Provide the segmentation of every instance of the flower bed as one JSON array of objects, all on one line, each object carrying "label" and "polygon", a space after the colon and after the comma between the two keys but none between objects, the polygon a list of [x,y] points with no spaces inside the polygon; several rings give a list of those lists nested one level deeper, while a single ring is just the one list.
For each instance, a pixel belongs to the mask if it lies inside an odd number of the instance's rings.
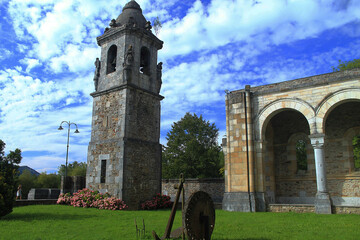
[{"label": "flower bed", "polygon": [[104,209],[113,210],[122,210],[127,208],[126,204],[120,199],[111,196],[107,193],[103,194],[97,191],[90,190],[86,188],[80,190],[72,195],[69,193],[64,194],[60,194],[56,204],[70,205],[75,207],[92,208]]},{"label": "flower bed", "polygon": [[141,208],[144,210],[154,210],[158,209],[171,208],[173,203],[173,202],[170,201],[171,197],[166,195],[162,195],[159,193],[151,200],[149,200],[141,204]]}]

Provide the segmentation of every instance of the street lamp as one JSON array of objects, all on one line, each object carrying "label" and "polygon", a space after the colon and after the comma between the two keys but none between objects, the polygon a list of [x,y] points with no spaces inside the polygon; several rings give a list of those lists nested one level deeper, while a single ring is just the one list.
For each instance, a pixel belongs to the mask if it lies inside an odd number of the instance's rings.
[{"label": "street lamp", "polygon": [[67,148],[66,157],[65,174],[63,186],[63,190],[62,188],[63,193],[65,193],[66,184],[67,174],[68,156],[69,146],[69,141],[70,131],[71,125],[75,125],[76,129],[74,132],[75,133],[80,133],[78,129],[77,124],[69,121],[62,121],[58,129],[59,130],[63,130],[62,124],[65,123],[68,125],[68,129],[67,142]]}]

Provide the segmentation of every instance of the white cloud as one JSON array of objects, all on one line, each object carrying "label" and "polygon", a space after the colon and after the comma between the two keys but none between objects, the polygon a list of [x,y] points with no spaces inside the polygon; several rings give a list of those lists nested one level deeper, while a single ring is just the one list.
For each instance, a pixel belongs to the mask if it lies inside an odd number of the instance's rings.
[{"label": "white cloud", "polygon": [[[0,71],[0,86],[4,86],[0,89],[0,111],[1,118],[0,131],[2,134],[2,139],[7,143],[7,149],[12,149],[19,148],[25,151],[45,151],[51,153],[53,157],[64,153],[65,149],[60,151],[59,145],[63,145],[62,138],[57,130],[58,126],[62,120],[70,120],[75,122],[79,125],[81,133],[73,147],[77,153],[73,155],[76,160],[85,161],[88,141],[90,133],[91,119],[91,99],[88,95],[92,89],[92,79],[89,75],[71,80],[67,79],[64,84],[61,84],[61,80],[44,82],[39,79],[33,78],[15,70]],[[89,86],[84,85],[85,81],[89,81]]]},{"label": "white cloud", "polygon": [[165,57],[187,54],[194,51],[216,48],[227,44],[234,41],[251,41],[256,42],[260,45],[289,43],[297,40],[316,37],[316,35],[326,30],[338,27],[350,22],[359,21],[360,5],[356,4],[352,1],[347,7],[340,10],[332,6],[337,1],[288,1],[284,0],[262,1],[258,4],[253,5],[253,1],[231,1],[213,0],[207,8],[202,5],[200,1],[196,1],[183,19],[174,19],[164,23],[161,31],[159,37],[165,41],[164,51]]},{"label": "white cloud", "polygon": [[29,58],[25,58],[19,61],[21,62],[21,63],[25,65],[27,65],[26,70],[27,74],[28,73],[34,68],[41,65],[40,61],[37,59]]},{"label": "white cloud", "polygon": [[[98,28],[106,27],[110,18],[116,16],[121,12],[120,7],[121,2],[124,4],[126,1],[99,1],[93,0],[32,1],[13,0],[9,2],[9,7],[8,11],[12,19],[15,32],[20,39],[32,45],[31,50],[26,52],[26,58],[35,58],[39,60],[41,64],[48,65],[48,69],[52,69],[55,72],[59,72],[65,67],[71,71],[88,70],[99,51],[96,42],[96,37],[101,34]],[[25,49],[21,43],[19,50],[25,53]],[[83,58],[83,62],[78,60]],[[109,6],[118,6],[116,8]]]},{"label": "white cloud", "polygon": [[81,49],[79,45],[70,44],[66,46],[63,55],[56,57],[52,58],[50,62],[51,69],[56,73],[62,72],[67,69],[72,72],[88,71],[93,68],[94,59],[100,55],[100,49],[95,47],[91,48]]},{"label": "white cloud", "polygon": [[11,52],[7,49],[3,48],[0,48],[0,61],[2,61],[6,59],[11,56]]},{"label": "white cloud", "polygon": [[[161,93],[165,98],[162,102],[162,131],[169,129],[172,123],[179,120],[187,111],[206,115],[222,127],[221,132],[224,133],[224,89],[234,90],[242,88],[246,84],[256,85],[281,81],[311,75],[322,65],[335,65],[338,57],[347,60],[360,54],[359,42],[347,46],[331,49],[324,53],[312,53],[300,58],[282,58],[274,55],[273,59],[265,60],[260,58],[269,53],[277,46],[292,43],[300,39],[315,38],[322,32],[346,25],[340,29],[351,36],[359,36],[358,30],[360,6],[353,1],[341,1],[279,0],[266,0],[254,5],[254,1],[243,0],[180,1],[172,0],[138,0],[146,16],[150,18],[160,17],[163,26],[158,37],[164,41],[164,48],[159,53],[159,59],[164,62],[163,85]],[[42,154],[30,154],[23,161],[37,169],[47,170],[64,163],[66,134],[56,130],[61,120],[70,120],[79,124],[81,134],[72,137],[71,144],[71,155],[74,159],[84,161],[90,136],[92,99],[89,95],[93,90],[94,59],[100,55],[100,49],[96,43],[96,37],[100,35],[111,19],[117,17],[122,7],[129,0],[111,0],[107,1],[89,0],[9,0],[8,17],[17,37],[13,53],[8,49],[0,48],[0,60],[20,52],[16,57],[20,61],[0,70],[0,132],[9,149],[21,148],[26,152],[46,152]],[[166,141],[163,135],[160,142]],[[34,72],[40,75],[34,77]]]}]

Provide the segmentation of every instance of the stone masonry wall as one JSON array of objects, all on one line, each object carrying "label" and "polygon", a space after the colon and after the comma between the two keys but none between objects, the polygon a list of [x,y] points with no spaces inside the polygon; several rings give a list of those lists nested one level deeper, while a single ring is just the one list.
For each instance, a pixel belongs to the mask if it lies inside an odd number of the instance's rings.
[{"label": "stone masonry wall", "polygon": [[[254,131],[247,136],[254,138],[256,149],[255,159],[256,163],[256,191],[272,193],[276,187],[277,195],[285,197],[314,197],[316,192],[316,182],[313,150],[308,140],[308,172],[296,172],[296,157],[288,139],[297,132],[308,136],[319,131],[325,131],[325,157],[329,191],[331,196],[354,198],[360,177],[360,173],[353,170],[352,149],[351,145],[344,135],[353,128],[360,128],[359,113],[360,68],[353,70],[326,74],[256,87],[251,87],[252,116],[254,124]],[[226,96],[227,126],[227,141],[228,145],[225,166],[229,171],[226,177],[226,191],[233,192],[242,191],[236,186],[246,186],[247,178],[246,172],[242,171],[243,175],[233,170],[245,165],[246,151],[243,144],[246,137],[244,125],[244,108],[243,97],[246,90],[232,91]],[[299,129],[294,132],[284,132],[283,124],[279,128],[272,126],[271,129],[275,142],[264,138],[270,120],[285,110],[298,111],[300,116],[304,116],[305,124],[300,124],[298,120],[290,120],[286,114],[277,120],[282,119],[283,123],[294,123],[289,129],[297,128],[303,126],[309,126],[305,129]],[[271,163],[281,162],[290,164],[287,169],[278,169],[279,165]],[[334,118],[328,113],[342,108],[336,115],[338,119]],[[278,174],[275,179],[272,172],[280,170],[285,174]],[[325,126],[328,117],[334,126]],[[347,98],[357,102],[347,103]],[[283,133],[285,141],[276,141],[281,139]],[[276,181],[276,186],[270,181]],[[275,125],[280,121],[273,121]],[[331,133],[330,128],[336,132]],[[337,101],[342,103],[337,105]]]},{"label": "stone masonry wall", "polygon": [[[212,198],[213,202],[219,203],[222,201],[224,193],[224,179],[185,179],[184,187],[185,191],[185,200],[193,193],[201,190],[207,192]],[[174,185],[179,183],[179,179],[162,179],[162,194],[169,195],[172,199],[174,201],[176,194],[178,190],[174,189]]]},{"label": "stone masonry wall", "polygon": [[156,194],[161,192],[161,166],[161,145],[157,143],[142,142],[134,139],[127,139],[125,142],[124,180],[123,193],[125,203],[130,203],[134,206],[139,206],[140,203],[150,199]]},{"label": "stone masonry wall", "polygon": [[227,99],[226,101],[227,111],[226,109],[227,131],[227,152],[225,164],[225,179],[226,184],[225,191],[228,192],[247,192],[248,190],[247,162],[246,141],[246,126],[244,98],[245,93],[242,93]]},{"label": "stone masonry wall", "polygon": [[[109,93],[107,94],[94,97],[93,108],[92,129],[91,142],[89,143],[88,154],[88,166],[86,184],[87,182],[87,187],[98,189],[103,192],[108,192],[117,197],[122,198],[121,185],[114,185],[123,179],[123,171],[122,167],[123,157],[123,143],[125,123],[125,111],[126,91],[124,88],[123,90]],[[106,159],[106,172],[105,183],[100,183],[101,169],[101,161]]]}]

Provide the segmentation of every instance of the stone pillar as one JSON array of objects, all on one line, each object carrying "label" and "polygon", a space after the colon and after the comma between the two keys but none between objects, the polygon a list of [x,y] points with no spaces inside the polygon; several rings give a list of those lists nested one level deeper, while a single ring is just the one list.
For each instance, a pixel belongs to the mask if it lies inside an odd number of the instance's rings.
[{"label": "stone pillar", "polygon": [[326,170],[325,163],[324,152],[323,145],[324,147],[325,134],[314,134],[309,136],[312,145],[314,149],[315,162],[316,168],[317,190],[315,201],[315,212],[321,214],[331,214],[331,200],[327,188]]},{"label": "stone pillar", "polygon": [[255,188],[256,195],[255,193],[256,199],[256,211],[265,212],[266,210],[266,201],[264,185],[264,167],[263,152],[263,148],[265,145],[265,141],[261,140],[255,140],[254,143],[255,151],[255,155],[254,159],[255,161],[256,177],[255,182],[256,190]]}]

